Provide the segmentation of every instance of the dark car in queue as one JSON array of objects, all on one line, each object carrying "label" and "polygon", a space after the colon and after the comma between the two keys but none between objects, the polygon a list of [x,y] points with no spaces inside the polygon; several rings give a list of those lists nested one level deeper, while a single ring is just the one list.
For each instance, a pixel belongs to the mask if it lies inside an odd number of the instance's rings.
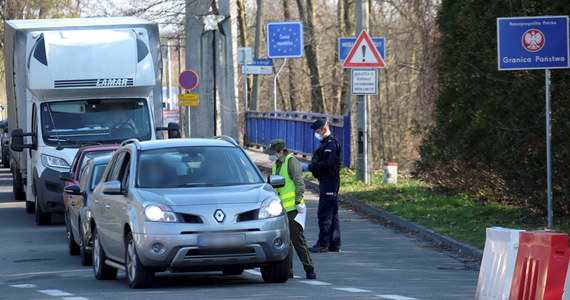
[{"label": "dark car in queue", "polygon": [[0,132],[1,136],[0,139],[1,157],[2,163],[5,168],[9,168],[10,166],[10,154],[9,143],[10,137],[8,125],[8,121],[7,119],[5,120],[0,120]]},{"label": "dark car in queue", "polygon": [[69,185],[64,188],[64,192],[68,195],[66,221],[68,228],[67,233],[69,255],[80,255],[81,259],[80,261],[82,265],[91,265],[92,261],[91,252],[92,240],[90,220],[91,222],[91,215],[92,195],[96,185],[100,182],[106,167],[111,159],[111,155],[106,155],[93,158],[88,161],[82,172],[79,183]]}]

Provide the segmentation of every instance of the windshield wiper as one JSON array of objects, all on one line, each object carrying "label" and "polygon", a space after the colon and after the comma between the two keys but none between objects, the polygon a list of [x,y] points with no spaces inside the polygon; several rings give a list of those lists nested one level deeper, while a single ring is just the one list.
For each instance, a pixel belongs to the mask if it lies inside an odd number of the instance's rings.
[{"label": "windshield wiper", "polygon": [[48,139],[51,140],[59,142],[66,142],[77,145],[81,146],[94,145],[100,145],[103,143],[99,142],[81,141],[77,141],[66,138],[59,137],[53,136],[47,136]]}]

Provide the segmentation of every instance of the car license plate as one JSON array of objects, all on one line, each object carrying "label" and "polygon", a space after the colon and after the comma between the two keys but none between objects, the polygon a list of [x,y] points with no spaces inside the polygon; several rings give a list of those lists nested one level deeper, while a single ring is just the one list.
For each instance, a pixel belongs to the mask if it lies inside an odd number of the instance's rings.
[{"label": "car license plate", "polygon": [[245,242],[245,235],[241,234],[235,234],[231,235],[202,235],[198,236],[198,246],[203,247],[226,247],[243,245]]}]

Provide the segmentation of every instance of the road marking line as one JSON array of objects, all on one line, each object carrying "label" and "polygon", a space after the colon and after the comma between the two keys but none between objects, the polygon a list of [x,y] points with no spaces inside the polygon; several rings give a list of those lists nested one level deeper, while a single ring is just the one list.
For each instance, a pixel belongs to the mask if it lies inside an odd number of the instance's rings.
[{"label": "road marking line", "polygon": [[416,298],[414,298],[404,296],[396,295],[376,295],[377,297],[394,300],[420,300]]},{"label": "road marking line", "polygon": [[18,288],[36,288],[37,286],[33,284],[17,284],[15,285],[10,285],[11,287]]},{"label": "road marking line", "polygon": [[309,285],[324,286],[333,285],[330,283],[314,280],[301,280],[298,282],[304,283]]},{"label": "road marking line", "polygon": [[73,294],[69,293],[59,290],[38,290],[38,292],[46,294],[50,296],[58,297],[63,296],[73,296]]},{"label": "road marking line", "polygon": [[344,291],[348,292],[359,293],[366,293],[373,292],[370,290],[355,288],[333,288],[336,290]]},{"label": "road marking line", "polygon": [[88,298],[82,297],[64,297],[60,299],[64,300],[88,300]]}]

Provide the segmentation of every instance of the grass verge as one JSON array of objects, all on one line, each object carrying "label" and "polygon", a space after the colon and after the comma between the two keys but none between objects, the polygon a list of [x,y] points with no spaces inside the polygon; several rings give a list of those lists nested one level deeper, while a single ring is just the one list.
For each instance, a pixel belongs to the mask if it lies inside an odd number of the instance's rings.
[{"label": "grass verge", "polygon": [[[485,228],[495,226],[531,230],[543,230],[546,224],[545,212],[534,211],[528,208],[502,204],[488,201],[482,201],[477,195],[465,194],[448,195],[438,190],[434,185],[417,180],[407,179],[400,179],[398,184],[383,184],[381,173],[374,173],[372,180],[372,184],[368,186],[357,180],[355,174],[344,168],[341,173],[341,185],[340,192],[357,199],[363,200],[370,204],[454,238],[482,249],[485,241]],[[555,217],[555,231],[560,232],[569,232],[570,226],[570,217]],[[309,175],[309,179],[315,180]]]}]

